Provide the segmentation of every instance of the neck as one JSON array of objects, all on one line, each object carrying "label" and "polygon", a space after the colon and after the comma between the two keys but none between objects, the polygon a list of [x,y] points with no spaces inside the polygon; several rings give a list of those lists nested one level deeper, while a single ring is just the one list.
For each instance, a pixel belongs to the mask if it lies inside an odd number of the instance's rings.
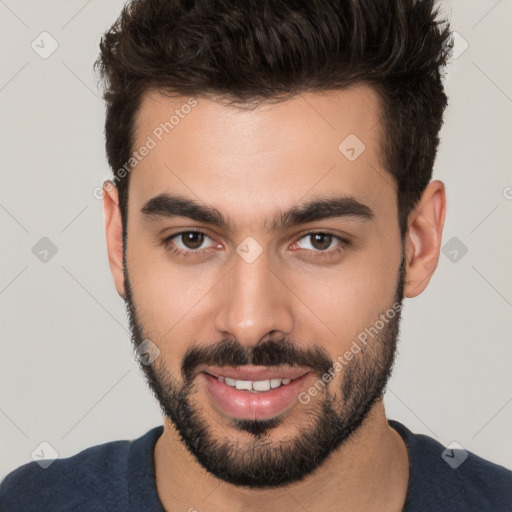
[{"label": "neck", "polygon": [[203,512],[231,512],[235,511],[254,512],[270,510],[289,510],[297,507],[313,512],[330,510],[360,512],[379,510],[394,512],[401,511],[405,502],[409,472],[407,449],[400,435],[388,425],[382,401],[376,403],[362,425],[353,436],[331,455],[321,467],[300,481],[274,490],[256,490],[238,487],[220,480],[207,472],[196,461],[180,440],[172,424],[166,418],[163,433],[156,444],[154,454],[157,491],[165,510],[199,510]]}]

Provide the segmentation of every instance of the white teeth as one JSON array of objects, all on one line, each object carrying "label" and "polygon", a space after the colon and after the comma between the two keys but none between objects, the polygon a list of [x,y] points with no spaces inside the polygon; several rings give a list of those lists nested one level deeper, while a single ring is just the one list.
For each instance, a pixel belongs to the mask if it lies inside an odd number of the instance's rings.
[{"label": "white teeth", "polygon": [[251,381],[237,380],[235,382],[235,387],[240,390],[251,390],[252,388],[252,383]]},{"label": "white teeth", "polygon": [[263,381],[254,381],[252,384],[252,389],[256,391],[267,391],[271,389],[271,383],[268,379]]},{"label": "white teeth", "polygon": [[272,389],[279,387],[281,384],[281,379],[271,379],[270,381],[270,385]]},{"label": "white teeth", "polygon": [[238,380],[233,379],[228,377],[219,376],[218,379],[220,381],[231,387],[235,387],[239,390],[244,390],[254,392],[261,392],[268,391],[290,383],[292,379],[287,378],[285,379],[274,379],[258,381]]}]

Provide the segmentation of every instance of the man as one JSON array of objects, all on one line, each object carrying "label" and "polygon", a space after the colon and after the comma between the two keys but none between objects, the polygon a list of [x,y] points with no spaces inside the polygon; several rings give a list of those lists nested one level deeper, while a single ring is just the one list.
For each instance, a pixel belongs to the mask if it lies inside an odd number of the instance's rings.
[{"label": "man", "polygon": [[431,179],[446,98],[440,77],[451,47],[448,27],[440,22],[434,5],[429,1],[361,2],[346,0],[222,0],[134,0],[102,39],[98,65],[106,84],[106,148],[114,177],[103,185],[108,256],[116,288],[126,302],[133,340],[144,374],[164,413],[164,423],[133,442],[120,441],[93,447],[42,470],[35,462],[20,467],[5,478],[0,491],[2,511],[295,511],[401,511],[512,510],[512,472],[470,453],[465,461],[456,449],[447,454],[457,463],[447,464],[441,444],[386,418],[382,397],[393,366],[403,297],[414,298],[425,289],[438,263],[446,206],[444,183]]}]

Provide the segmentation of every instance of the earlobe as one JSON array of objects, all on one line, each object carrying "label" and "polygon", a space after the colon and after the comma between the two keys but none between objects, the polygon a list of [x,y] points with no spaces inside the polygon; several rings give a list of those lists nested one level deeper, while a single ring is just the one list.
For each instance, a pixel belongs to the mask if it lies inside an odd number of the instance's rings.
[{"label": "earlobe", "polygon": [[119,295],[124,299],[124,281],[123,262],[122,239],[122,223],[120,210],[119,206],[118,189],[111,181],[108,180],[103,183],[103,205],[107,248],[109,264],[114,281],[116,289]]},{"label": "earlobe", "polygon": [[426,288],[438,264],[446,210],[446,200],[444,183],[436,179],[427,186],[415,209],[411,212],[408,222],[408,231],[406,241],[406,274],[404,288],[404,296],[411,298],[417,296]]}]

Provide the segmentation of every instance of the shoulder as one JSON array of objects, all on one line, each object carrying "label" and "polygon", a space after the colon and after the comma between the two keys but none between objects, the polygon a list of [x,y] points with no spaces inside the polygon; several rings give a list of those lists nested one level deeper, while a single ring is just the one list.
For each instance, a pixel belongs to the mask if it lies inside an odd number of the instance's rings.
[{"label": "shoulder", "polygon": [[[54,460],[48,467],[43,468],[36,462],[30,462],[16,469],[6,476],[0,486],[0,510],[26,512],[50,510],[57,512],[71,509],[82,510],[84,498],[87,498],[89,510],[95,510],[98,500],[106,498],[105,493],[112,493],[123,467],[126,463],[129,441],[116,441],[88,448],[73,456],[67,458]],[[109,487],[104,486],[109,481]]]},{"label": "shoulder", "polygon": [[389,424],[402,436],[408,448],[410,463],[410,476],[406,512],[424,509],[443,511],[480,511],[499,512],[512,511],[512,471],[504,467],[484,459],[458,445],[450,445],[446,447],[434,439],[426,435],[413,433],[400,423],[390,420]]},{"label": "shoulder", "polygon": [[124,440],[108,442],[88,448],[70,457],[55,460],[44,469],[36,462],[30,462],[19,467],[7,475],[0,484],[0,512],[62,512],[66,511],[81,512],[86,510],[90,512],[109,510],[129,510],[128,497],[127,474],[131,448],[134,443],[140,443],[159,428],[152,430],[135,441]]}]

